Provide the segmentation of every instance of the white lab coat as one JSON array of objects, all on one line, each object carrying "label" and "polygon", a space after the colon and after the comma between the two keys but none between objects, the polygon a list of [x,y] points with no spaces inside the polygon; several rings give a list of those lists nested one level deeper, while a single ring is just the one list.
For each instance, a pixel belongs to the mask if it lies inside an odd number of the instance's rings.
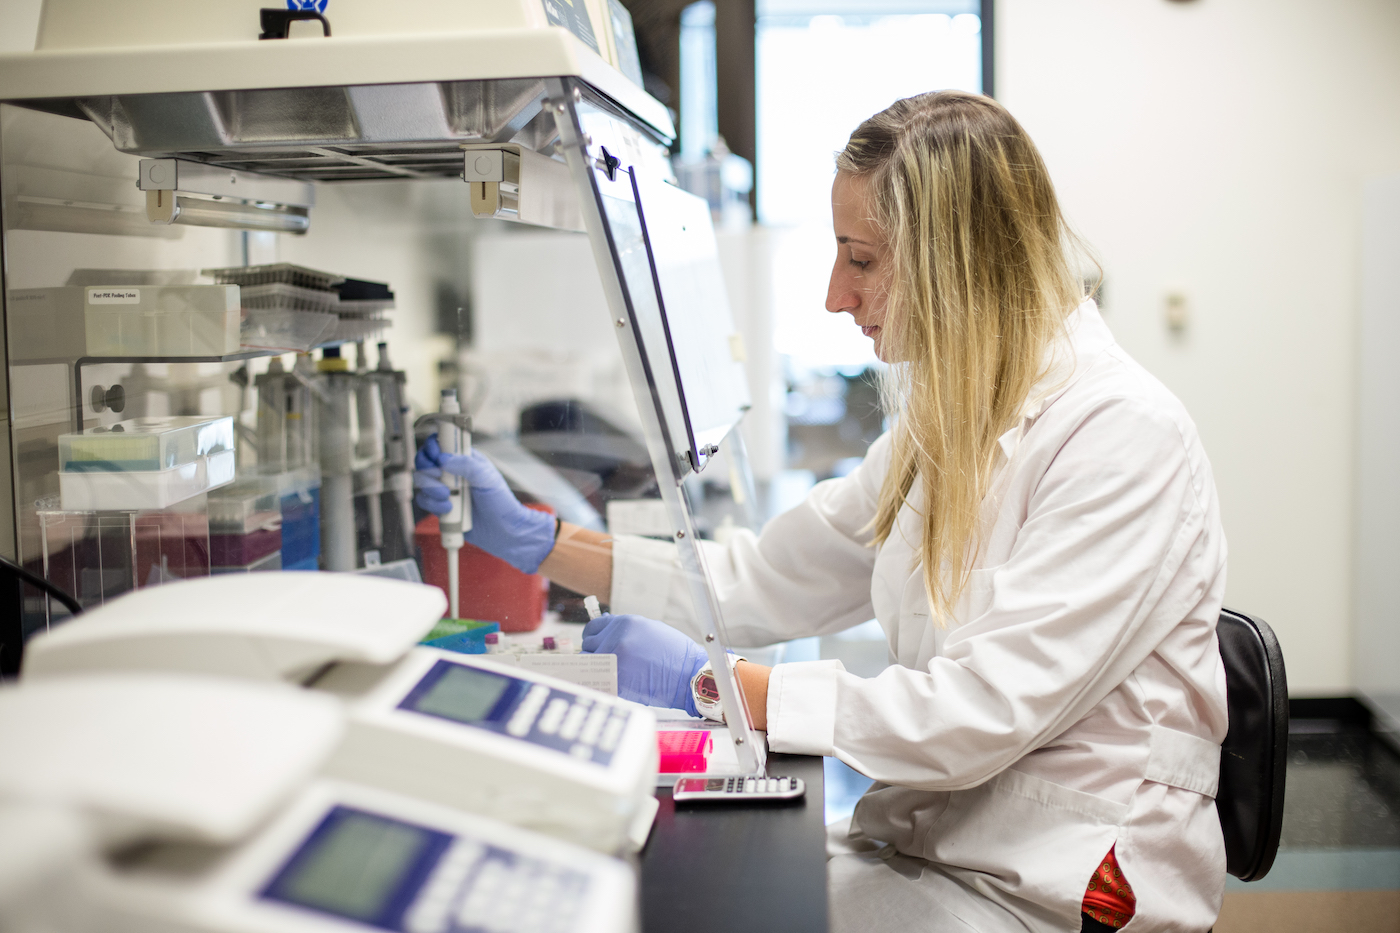
[{"label": "white lab coat", "polygon": [[[818,484],[802,505],[772,520],[759,536],[745,533],[706,552],[733,647],[839,631],[874,617],[886,632],[892,666],[869,680],[847,673],[838,661],[783,664],[773,670],[768,697],[768,742],[773,751],[834,756],[877,781],[856,808],[849,839],[835,839],[829,867],[833,929],[891,930],[1078,931],[1085,884],[1111,845],[1138,899],[1130,930],[1207,931],[1219,913],[1225,877],[1223,841],[1213,800],[1227,722],[1224,675],[1214,631],[1225,584],[1226,549],[1211,470],[1192,421],[1177,399],[1117,346],[1091,301],[1076,310],[1018,424],[1000,439],[1002,453],[984,511],[986,530],[972,576],[946,628],[934,623],[915,556],[920,518],[908,505],[883,547],[869,548],[869,524],[890,456],[890,438],[882,437],[852,475]],[[692,609],[669,543],[619,537],[614,549],[613,611],[646,614],[685,627]]]}]

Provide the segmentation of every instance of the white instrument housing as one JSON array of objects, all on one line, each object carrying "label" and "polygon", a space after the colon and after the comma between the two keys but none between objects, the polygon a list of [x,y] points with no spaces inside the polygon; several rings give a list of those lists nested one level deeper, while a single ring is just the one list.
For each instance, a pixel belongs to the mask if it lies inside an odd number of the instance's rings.
[{"label": "white instrument housing", "polygon": [[393,667],[340,663],[315,682],[314,689],[339,696],[347,703],[348,735],[326,766],[329,775],[393,790],[487,816],[610,853],[625,849],[630,836],[639,847],[655,810],[654,789],[658,763],[654,716],[644,707],[538,673],[436,649],[419,648]]},{"label": "white instrument housing", "polygon": [[22,673],[26,681],[52,674],[86,671],[137,670],[215,674],[243,679],[300,682],[331,662],[352,660],[384,665],[398,660],[430,630],[446,609],[446,600],[438,588],[377,577],[290,571],[272,574],[229,574],[178,582],[131,592],[48,632],[37,635],[26,644]]},{"label": "white instrument housing", "polygon": [[121,670],[196,672],[259,680],[293,680],[343,700],[350,725],[324,773],[492,817],[610,853],[641,846],[657,806],[653,794],[659,759],[653,714],[644,707],[532,671],[416,645],[442,615],[447,603],[437,587],[347,574],[289,572],[278,574],[232,574],[135,591],[33,639],[27,644],[22,678],[38,686],[64,673]]},{"label": "white instrument housing", "polygon": [[83,928],[138,933],[362,933],[368,927],[404,933],[449,933],[486,930],[630,933],[637,926],[634,873],[624,863],[545,837],[388,792],[319,780],[262,830],[241,845],[224,849],[155,844],[91,865],[78,877]]},{"label": "white instrument housing", "polygon": [[315,775],[344,733],[344,711],[329,698],[286,686],[167,674],[108,673],[53,678],[0,689],[0,801],[70,807],[87,817],[100,839],[114,844],[151,835],[208,843],[226,843],[243,837],[292,797]]}]

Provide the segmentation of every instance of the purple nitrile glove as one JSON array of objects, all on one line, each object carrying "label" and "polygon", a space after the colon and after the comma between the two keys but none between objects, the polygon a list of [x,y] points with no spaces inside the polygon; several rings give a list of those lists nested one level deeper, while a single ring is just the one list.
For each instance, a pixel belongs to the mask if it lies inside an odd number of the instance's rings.
[{"label": "purple nitrile glove", "polygon": [[470,486],[472,528],[464,536],[467,542],[508,563],[524,573],[534,573],[554,547],[556,523],[554,516],[546,512],[528,508],[519,502],[500,473],[484,455],[474,450],[469,454],[443,454],[435,433],[425,441],[415,457],[414,484],[417,490],[415,503],[426,511],[441,516],[450,510],[449,491],[440,478],[443,472],[462,477]]},{"label": "purple nitrile glove", "polygon": [[705,650],[687,636],[664,623],[640,616],[604,614],[592,619],[583,630],[582,649],[588,653],[613,653],[617,655],[618,693],[625,699],[653,706],[681,709],[693,716],[698,716],[691,687],[691,680],[708,659]]}]

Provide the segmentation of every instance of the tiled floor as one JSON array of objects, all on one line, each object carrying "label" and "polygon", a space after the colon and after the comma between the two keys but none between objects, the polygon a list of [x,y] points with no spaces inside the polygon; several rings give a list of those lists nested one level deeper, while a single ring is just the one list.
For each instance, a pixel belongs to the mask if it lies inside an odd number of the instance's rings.
[{"label": "tiled floor", "polygon": [[[1322,720],[1295,720],[1290,740],[1284,824],[1279,854],[1268,876],[1248,885],[1230,877],[1216,933],[1355,933],[1400,933],[1400,757],[1361,728]],[[833,759],[826,759],[827,822],[847,817],[870,781]]]},{"label": "tiled floor", "polygon": [[1228,878],[1224,908],[1216,928],[1217,933],[1330,933],[1334,931],[1367,931],[1371,933],[1400,933],[1400,757],[1361,728],[1325,721],[1295,720],[1290,738],[1284,825],[1278,857],[1270,873],[1259,881],[1247,884]]}]

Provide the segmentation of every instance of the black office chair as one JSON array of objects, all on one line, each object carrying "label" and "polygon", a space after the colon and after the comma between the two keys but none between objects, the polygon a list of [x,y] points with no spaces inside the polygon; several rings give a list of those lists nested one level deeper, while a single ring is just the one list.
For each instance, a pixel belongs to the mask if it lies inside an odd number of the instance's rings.
[{"label": "black office chair", "polygon": [[1223,608],[1216,631],[1226,672],[1229,727],[1222,749],[1219,785],[1216,802],[1225,842],[1227,871],[1245,882],[1262,879],[1271,869],[1279,846],[1284,807],[1289,711],[1284,659],[1274,632],[1262,620]]}]

